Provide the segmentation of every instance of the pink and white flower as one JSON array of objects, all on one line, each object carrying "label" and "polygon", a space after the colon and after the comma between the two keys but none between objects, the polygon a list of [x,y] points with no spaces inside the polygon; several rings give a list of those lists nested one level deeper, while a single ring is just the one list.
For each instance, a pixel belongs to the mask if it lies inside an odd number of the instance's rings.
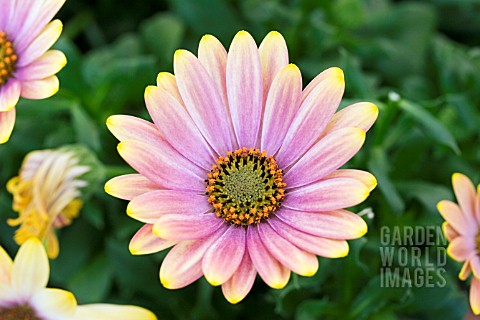
[{"label": "pink and white flower", "polygon": [[15,107],[20,97],[28,99],[45,99],[55,94],[59,88],[59,82],[55,74],[61,70],[66,64],[66,56],[58,50],[48,50],[58,39],[62,31],[63,26],[60,20],[50,21],[62,6],[66,0],[0,0],[0,131],[0,144],[8,141],[14,127],[16,112]]},{"label": "pink and white flower", "polygon": [[344,73],[338,68],[331,68],[321,73],[303,90],[300,70],[288,61],[288,51],[284,38],[277,32],[270,32],[258,47],[249,33],[242,31],[235,36],[228,52],[214,36],[207,35],[202,38],[197,57],[186,50],[177,50],[174,59],[174,75],[163,72],[158,75],[157,86],[146,87],[145,95],[146,105],[154,123],[126,115],[111,116],[107,121],[108,128],[120,141],[118,152],[138,173],[115,177],[104,186],[107,193],[130,201],[127,214],[145,224],[131,240],[130,251],[134,254],[147,254],[173,247],[164,259],[160,271],[161,284],[170,289],[182,288],[203,276],[213,285],[220,285],[227,300],[232,303],[240,302],[251,290],[257,274],[272,288],[283,288],[289,280],[291,271],[303,276],[313,276],[318,268],[317,255],[330,258],[345,257],[349,250],[347,240],[363,236],[367,231],[367,225],[358,215],[343,209],[362,203],[377,184],[371,173],[352,169],[340,169],[363,145],[366,132],[377,118],[378,108],[370,103],[357,103],[335,113],[344,92]]},{"label": "pink and white flower", "polygon": [[472,271],[473,275],[470,287],[470,305],[473,311],[476,315],[480,314],[480,183],[476,190],[470,179],[461,173],[454,173],[452,177],[453,188],[458,204],[448,200],[442,200],[437,205],[437,209],[446,221],[442,225],[444,234],[449,242],[447,249],[448,255],[455,260],[464,263],[459,274],[459,278],[465,282]]}]

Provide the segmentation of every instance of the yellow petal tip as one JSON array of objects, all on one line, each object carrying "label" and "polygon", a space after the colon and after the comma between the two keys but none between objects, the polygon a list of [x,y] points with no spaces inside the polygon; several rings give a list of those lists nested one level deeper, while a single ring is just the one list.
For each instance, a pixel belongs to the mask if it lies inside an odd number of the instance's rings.
[{"label": "yellow petal tip", "polygon": [[300,70],[297,65],[296,65],[292,63],[291,63],[286,66],[285,65],[285,69],[289,71],[290,72],[299,72]]},{"label": "yellow petal tip", "polygon": [[203,35],[200,41],[201,42],[208,42],[217,40],[218,39],[214,36],[210,34],[206,34],[204,35]]},{"label": "yellow petal tip", "polygon": [[317,273],[318,269],[318,264],[317,267],[313,269],[308,269],[304,271],[301,275],[307,277],[311,277],[315,275]]},{"label": "yellow petal tip", "polygon": [[373,175],[371,175],[371,179],[369,179],[368,184],[369,185],[367,185],[370,192],[375,189],[378,184],[378,182],[375,176]]},{"label": "yellow petal tip", "polygon": [[160,276],[160,281],[163,287],[165,287],[167,289],[174,289],[174,287],[172,285],[172,281],[168,281],[171,279],[167,279],[164,277]]},{"label": "yellow petal tip", "polygon": [[107,181],[104,186],[104,190],[107,194],[112,195],[112,190],[110,181]]},{"label": "yellow petal tip", "polygon": [[[363,237],[368,231],[368,226],[366,222],[364,220],[364,223],[360,229],[359,228],[358,238]],[[348,251],[347,249],[347,253],[348,255]]]},{"label": "yellow petal tip", "polygon": [[464,174],[456,172],[452,174],[452,183],[454,184],[458,182],[458,180],[459,180],[466,177]]},{"label": "yellow petal tip", "polygon": [[239,297],[225,297],[227,301],[231,304],[236,304],[243,300],[243,298]]},{"label": "yellow petal tip", "polygon": [[280,282],[278,283],[272,283],[270,286],[271,288],[276,289],[283,289],[286,285],[288,283]]},{"label": "yellow petal tip", "polygon": [[153,234],[161,238],[166,239],[167,233],[166,235],[165,229],[161,227],[162,226],[158,224],[154,224],[152,231]]},{"label": "yellow petal tip", "polygon": [[245,30],[241,30],[235,35],[243,36],[250,35],[249,32],[248,32]]},{"label": "yellow petal tip", "polygon": [[158,87],[151,85],[150,85],[145,88],[144,96],[145,98],[146,99],[153,94],[153,93]]},{"label": "yellow petal tip", "polygon": [[184,49],[179,49],[175,51],[174,55],[174,59],[182,58],[186,56],[188,53],[188,51]]},{"label": "yellow petal tip", "polygon": [[117,146],[117,151],[120,153],[125,151],[126,147],[124,142],[120,142]]},{"label": "yellow petal tip", "polygon": [[446,200],[442,200],[438,202],[436,206],[437,210],[440,212],[442,212],[446,202]]},{"label": "yellow petal tip", "polygon": [[475,315],[479,315],[480,313],[480,306],[478,307],[471,306],[472,310]]},{"label": "yellow petal tip", "polygon": [[343,82],[344,82],[344,73],[342,69],[338,67],[333,67],[329,69],[331,70],[332,76],[333,76],[337,78]]},{"label": "yellow petal tip", "polygon": [[[338,258],[342,258],[348,256],[349,252],[349,246],[348,244],[343,252],[342,250],[338,256]],[[368,226],[367,229],[368,231]]]},{"label": "yellow petal tip", "polygon": [[211,276],[205,276],[206,279],[208,283],[212,285],[213,286],[218,286],[222,284],[223,282],[216,278]]},{"label": "yellow petal tip", "polygon": [[267,35],[267,36],[274,37],[281,37],[283,40],[283,37],[281,33],[275,30],[270,31]]}]

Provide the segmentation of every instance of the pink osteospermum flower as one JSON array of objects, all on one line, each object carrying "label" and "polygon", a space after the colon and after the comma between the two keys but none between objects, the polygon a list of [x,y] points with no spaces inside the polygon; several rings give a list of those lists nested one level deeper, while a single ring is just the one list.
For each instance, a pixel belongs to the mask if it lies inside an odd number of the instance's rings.
[{"label": "pink osteospermum flower", "polygon": [[82,164],[73,151],[60,150],[39,150],[30,152],[25,158],[20,169],[19,175],[9,180],[7,184],[7,189],[13,196],[12,208],[20,215],[16,218],[6,220],[10,226],[19,226],[15,233],[14,239],[20,245],[24,243],[31,237],[35,237],[41,240],[45,245],[49,258],[56,258],[59,253],[59,244],[55,231],[71,224],[72,220],[77,217],[83,205],[81,189],[89,184],[81,177],[92,169],[88,166]]},{"label": "pink osteospermum flower", "polygon": [[443,200],[438,203],[437,208],[441,215],[446,220],[443,224],[443,229],[446,239],[450,242],[446,252],[455,260],[464,263],[459,274],[460,280],[466,280],[472,271],[473,275],[470,288],[470,306],[475,314],[480,314],[480,209],[480,185],[478,185],[476,190],[470,179],[464,175],[456,172],[452,177],[453,188],[458,202],[458,204],[447,200]]},{"label": "pink osteospermum flower", "polygon": [[62,29],[62,23],[58,20],[50,21],[66,1],[64,0],[0,0],[0,130],[0,144],[8,141],[14,126],[16,112],[15,108],[20,96],[27,99],[44,99],[53,95],[59,90],[59,82],[55,74],[61,70],[66,64],[66,56],[58,50],[48,50],[60,36]]},{"label": "pink osteospermum flower", "polygon": [[156,316],[151,312],[141,307],[104,304],[96,304],[77,306],[77,301],[72,293],[61,289],[46,288],[50,273],[48,260],[46,252],[39,240],[35,238],[31,238],[20,247],[14,261],[8,255],[2,247],[0,247],[0,319],[5,320],[102,320],[157,320]]},{"label": "pink osteospermum flower", "polygon": [[146,104],[154,124],[134,117],[119,115],[107,119],[108,128],[121,142],[118,147],[119,154],[140,174],[123,175],[110,180],[105,187],[107,193],[131,201],[126,209],[129,215],[145,224],[132,239],[129,250],[134,254],[146,254],[173,247],[164,259],[160,271],[161,284],[170,289],[182,288],[203,276],[213,285],[220,285],[227,300],[232,303],[240,302],[250,291],[257,274],[272,288],[282,288],[287,284],[291,271],[304,276],[313,276],[319,267],[316,255],[333,258],[347,256],[349,247],[346,240],[360,237],[366,233],[367,225],[358,215],[343,209],[363,202],[377,182],[370,173],[351,169],[339,170],[362,146],[366,132],[374,122],[378,113],[377,107],[370,103],[353,104],[335,114],[344,90],[343,72],[335,67],[321,73],[303,91],[301,73],[295,65],[289,64],[286,43],[278,32],[269,33],[258,48],[250,34],[242,30],[235,36],[228,53],[215,37],[207,35],[200,41],[198,58],[188,51],[180,50],[175,53],[174,62],[175,75],[160,72],[156,86],[147,87],[145,94]]}]

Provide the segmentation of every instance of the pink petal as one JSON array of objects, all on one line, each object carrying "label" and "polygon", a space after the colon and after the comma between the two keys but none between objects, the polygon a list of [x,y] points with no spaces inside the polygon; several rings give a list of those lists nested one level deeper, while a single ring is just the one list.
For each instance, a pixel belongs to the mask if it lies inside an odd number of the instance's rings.
[{"label": "pink petal", "polygon": [[[473,237],[460,236],[451,241],[447,249],[447,253],[455,260],[460,262],[464,261],[476,250],[475,245],[475,238]],[[473,267],[473,259],[471,262]]]},{"label": "pink petal", "polygon": [[470,261],[469,259],[470,263],[471,269],[473,273],[476,278],[480,278],[480,257],[477,255],[477,251],[475,250],[476,251],[472,251]]},{"label": "pink petal", "polygon": [[205,190],[205,184],[204,180],[207,174],[206,172],[195,165],[182,156],[167,143],[163,141],[159,140],[154,143],[147,143],[140,141],[130,140],[120,142],[117,148],[121,157],[138,172],[156,184],[169,189],[174,189],[188,191],[194,191],[203,193]]},{"label": "pink petal", "polygon": [[16,71],[15,74],[16,77],[22,80],[40,80],[54,75],[62,69],[66,65],[67,61],[65,56],[62,51],[54,50],[49,50],[36,60],[30,64]]},{"label": "pink petal", "polygon": [[5,112],[0,112],[0,144],[6,143],[9,139],[13,130],[15,122],[16,116],[16,109],[14,108],[9,111]]},{"label": "pink petal", "polygon": [[125,115],[113,115],[108,118],[106,122],[107,126],[110,131],[119,141],[130,140],[137,140],[149,142],[159,140],[163,140],[162,136],[154,124],[139,118],[133,116]]},{"label": "pink petal", "polygon": [[[22,0],[20,5],[20,1],[10,1],[12,4],[10,8],[11,16],[10,14],[9,20],[6,24],[8,25],[6,29],[2,29],[2,31],[6,31],[8,34],[15,35],[15,45],[17,48],[17,39],[22,32],[24,28],[28,29],[29,25],[31,25],[32,21],[41,11],[43,4],[44,0]],[[4,3],[0,3],[2,6],[2,11],[5,10]],[[11,12],[12,8],[15,11]]]},{"label": "pink petal", "polygon": [[226,109],[226,113],[229,114],[226,84],[226,74],[227,52],[219,40],[211,35],[204,35],[199,43],[198,54],[198,58],[216,85],[216,89],[220,94],[223,104]]},{"label": "pink petal", "polygon": [[230,125],[228,116],[223,105],[221,97],[213,81],[203,66],[193,54],[185,50],[177,50],[174,59],[174,68],[177,82],[182,98],[189,113],[200,131],[207,141],[218,154],[224,155],[229,151],[235,150],[235,142],[232,129]]},{"label": "pink petal", "polygon": [[442,225],[442,226],[443,234],[444,232],[446,238],[449,242],[460,235],[449,223],[445,221]]},{"label": "pink petal", "polygon": [[[35,12],[31,10],[28,6],[21,6],[29,13],[29,21],[28,25],[23,19],[17,19],[23,23],[22,30],[17,34],[15,45],[18,51],[23,51],[28,44],[39,34],[52,19],[55,15],[58,12],[65,2],[65,0],[48,0],[43,2],[40,12]],[[42,3],[42,1],[32,0],[30,2],[37,2]]]},{"label": "pink petal", "polygon": [[[18,102],[20,95],[21,87],[20,82],[15,79],[9,79],[9,81],[0,88],[0,112],[4,112],[11,111],[15,107]],[[12,128],[13,130],[13,125]]]},{"label": "pink petal", "polygon": [[139,229],[133,237],[130,242],[129,247],[129,251],[134,255],[140,255],[149,254],[161,251],[174,245],[178,242],[177,241],[171,240],[166,240],[161,238],[157,236],[153,233],[153,224],[146,224]]},{"label": "pink petal", "polygon": [[280,147],[285,137],[287,130],[290,125],[293,118],[298,111],[302,88],[302,79],[300,71],[297,66],[291,64],[284,67],[277,75],[273,81],[266,101],[261,138],[261,150],[267,150],[268,154],[275,154]]},{"label": "pink petal", "polygon": [[440,213],[445,220],[459,233],[463,235],[476,235],[477,231],[477,225],[469,222],[470,221],[466,219],[466,215],[462,211],[458,205],[448,200],[442,200],[437,204],[437,208]]},{"label": "pink petal", "polygon": [[469,299],[471,308],[475,315],[479,315],[480,313],[480,279],[473,277],[471,282],[470,293]]},{"label": "pink petal", "polygon": [[364,184],[356,180],[347,178],[336,178],[317,182],[313,184],[289,191],[285,198],[284,204],[287,208],[304,211],[311,211],[316,212],[334,210],[354,206],[364,201],[369,196],[369,190]]},{"label": "pink petal", "polygon": [[277,217],[294,228],[300,231],[321,237],[343,240],[348,239],[355,239],[364,235],[368,229],[367,225],[363,219],[354,213],[344,210],[339,210],[314,213],[290,210],[283,208],[275,213]]},{"label": "pink petal", "polygon": [[244,255],[246,247],[246,232],[245,228],[231,225],[227,230],[206,252],[202,262],[202,269],[205,277],[209,283],[215,286],[225,283],[229,279],[239,267]]},{"label": "pink petal", "polygon": [[2,10],[0,10],[0,29],[5,30],[6,32],[10,31],[10,28],[8,28],[8,23],[13,24],[11,23],[15,20],[10,17],[13,17],[15,10],[15,2],[10,0],[0,0],[0,8],[2,8]]},{"label": "pink petal", "polygon": [[285,173],[284,180],[289,188],[299,187],[319,180],[330,174],[343,165],[355,155],[361,148],[365,140],[365,132],[361,129],[349,127],[337,130],[327,135],[318,142],[297,162]]},{"label": "pink petal", "polygon": [[236,35],[233,40],[230,47],[227,60],[226,78],[228,98],[232,120],[236,137],[240,147],[256,147],[262,113],[263,97],[262,68],[258,51],[255,41],[250,34],[244,31],[240,31]]},{"label": "pink petal", "polygon": [[272,31],[267,34],[258,48],[262,67],[263,83],[263,104],[265,105],[270,88],[275,78],[282,68],[288,65],[289,61],[287,45],[282,35],[276,31]]},{"label": "pink petal", "polygon": [[209,236],[217,230],[224,224],[224,220],[218,217],[213,213],[206,213],[204,214],[169,214],[161,215],[154,225],[153,232],[158,236],[164,239],[181,241],[182,240],[188,240],[204,238]]},{"label": "pink petal", "polygon": [[254,284],[257,273],[248,253],[248,250],[245,250],[243,258],[238,268],[230,279],[226,282],[222,284],[222,291],[225,297],[230,303],[235,304],[243,300],[250,291]]},{"label": "pink petal", "polygon": [[290,270],[281,264],[270,252],[265,246],[260,238],[257,226],[250,226],[247,230],[247,246],[248,252],[257,271],[266,284],[273,288],[278,289],[285,287],[289,280],[290,276]]},{"label": "pink petal", "polygon": [[169,289],[176,289],[184,287],[199,279],[202,275],[202,260],[205,253],[215,240],[219,238],[226,230],[226,226],[209,237],[203,239],[182,241],[173,247],[164,259],[160,269],[160,280],[163,286]]},{"label": "pink petal", "polygon": [[480,221],[480,184],[478,185],[477,186],[477,190],[475,204],[476,211],[476,215],[477,221]]},{"label": "pink petal", "polygon": [[21,82],[21,95],[23,98],[35,100],[44,99],[48,98],[52,96],[58,92],[59,88],[59,79],[55,76],[51,76],[46,78],[38,80],[24,81]]},{"label": "pink petal", "polygon": [[459,279],[463,281],[465,281],[468,277],[470,275],[471,269],[470,259],[472,258],[472,255],[468,258],[463,265],[459,273]]},{"label": "pink petal", "polygon": [[300,109],[294,118],[276,158],[281,167],[286,168],[307,151],[319,137],[324,130],[327,124],[331,119],[341,100],[345,86],[343,74],[342,70],[338,68],[331,68],[321,73],[324,78],[311,91],[307,96],[304,92]]},{"label": "pink petal", "polygon": [[193,121],[184,108],[173,95],[164,90],[154,86],[149,86],[145,91],[145,99],[148,110],[158,129],[169,143],[180,153],[192,162],[209,171],[217,156],[212,151]]},{"label": "pink petal", "polygon": [[211,211],[212,209],[205,196],[183,191],[171,190],[159,190],[146,193],[134,198],[129,204],[127,208],[127,214],[133,218],[140,221],[153,224],[157,221],[160,216],[168,214],[187,215],[199,215]]},{"label": "pink petal", "polygon": [[337,240],[320,237],[297,230],[281,220],[276,218],[271,218],[267,221],[278,234],[299,248],[317,255],[329,258],[336,258],[348,256],[349,248],[348,243],[344,240]]},{"label": "pink petal", "polygon": [[163,90],[169,93],[176,98],[179,103],[185,108],[182,98],[179,91],[175,77],[173,74],[166,72],[160,72],[157,77],[157,86]]},{"label": "pink petal", "polygon": [[465,219],[470,224],[479,224],[480,222],[476,220],[476,213],[475,215],[476,207],[476,197],[475,188],[473,184],[469,178],[464,175],[459,173],[452,174],[452,182],[454,191],[460,207],[464,215]]},{"label": "pink petal", "polygon": [[261,239],[265,246],[269,251],[278,261],[291,270],[296,273],[303,276],[313,276],[317,271],[319,266],[317,257],[316,256],[297,247],[281,236],[268,224],[263,223],[258,226],[258,231],[260,235]]},{"label": "pink petal", "polygon": [[359,170],[353,169],[338,169],[333,172],[324,178],[325,180],[329,179],[342,178],[349,178],[357,180],[363,183],[367,187],[370,192],[377,186],[377,181],[375,177],[370,173],[366,171]]},{"label": "pink petal", "polygon": [[105,185],[105,192],[115,197],[126,200],[131,200],[136,197],[148,192],[158,190],[161,188],[143,176],[139,174],[128,174],[124,175],[115,177],[108,181]]},{"label": "pink petal", "polygon": [[59,20],[54,20],[48,24],[34,40],[25,48],[23,52],[18,52],[19,58],[17,64],[18,68],[27,66],[34,61],[44,54],[57,40],[62,32],[63,26],[62,22]]},{"label": "pink petal", "polygon": [[376,120],[378,116],[378,107],[372,103],[366,102],[361,102],[346,107],[334,114],[331,120],[328,124],[323,134],[321,135],[326,135],[336,130],[348,127],[353,127],[358,128],[366,132],[368,131]]}]

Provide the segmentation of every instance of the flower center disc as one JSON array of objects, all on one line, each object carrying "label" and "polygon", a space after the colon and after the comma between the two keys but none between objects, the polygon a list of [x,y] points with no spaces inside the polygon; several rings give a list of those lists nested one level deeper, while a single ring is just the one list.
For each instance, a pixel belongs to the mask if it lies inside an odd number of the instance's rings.
[{"label": "flower center disc", "polygon": [[211,203],[217,216],[223,218],[226,222],[237,225],[245,226],[258,223],[267,218],[279,207],[284,197],[284,189],[286,185],[283,181],[283,173],[272,156],[267,156],[266,152],[258,149],[244,148],[228,153],[226,157],[219,157],[208,176],[206,191],[209,203]]},{"label": "flower center disc", "polygon": [[34,311],[27,305],[23,305],[21,306],[16,306],[5,308],[0,308],[0,319],[5,320],[41,320],[41,319],[37,317]]},{"label": "flower center disc", "polygon": [[16,68],[17,56],[13,47],[13,44],[4,32],[0,31],[0,87],[3,86],[12,75]]}]

